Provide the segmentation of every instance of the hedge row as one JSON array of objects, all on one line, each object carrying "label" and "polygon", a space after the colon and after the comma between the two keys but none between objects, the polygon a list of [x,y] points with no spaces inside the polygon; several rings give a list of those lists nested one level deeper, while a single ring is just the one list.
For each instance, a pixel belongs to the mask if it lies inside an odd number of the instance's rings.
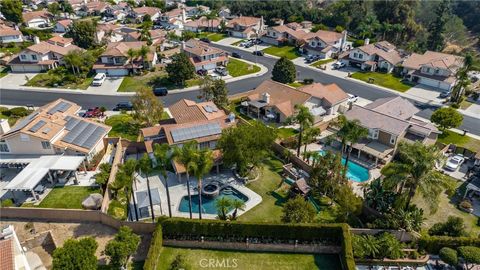
[{"label": "hedge row", "polygon": [[356,269],[356,267],[353,253],[352,238],[352,234],[350,233],[348,225],[344,224],[342,224],[342,239],[343,237],[342,245],[342,249],[341,254],[340,254],[343,267],[343,269],[351,270]]},{"label": "hedge row", "polygon": [[158,261],[158,257],[160,254],[163,244],[163,240],[162,225],[158,224],[154,233],[144,265],[144,270],[155,270],[157,269],[156,265]]},{"label": "hedge row", "polygon": [[438,236],[422,236],[418,241],[419,248],[433,254],[438,254],[440,249],[444,247],[448,247],[454,249],[455,249],[461,246],[473,246],[480,247],[480,238],[464,237],[460,237]]}]

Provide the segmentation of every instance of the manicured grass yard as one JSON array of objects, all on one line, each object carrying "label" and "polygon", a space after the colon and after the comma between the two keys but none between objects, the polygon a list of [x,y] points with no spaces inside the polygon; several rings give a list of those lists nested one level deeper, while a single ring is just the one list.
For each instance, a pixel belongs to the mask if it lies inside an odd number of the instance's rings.
[{"label": "manicured grass yard", "polygon": [[[305,269],[338,270],[342,269],[338,255],[291,254],[287,253],[269,253],[214,250],[163,247],[160,254],[157,269],[162,270],[170,269],[169,267],[177,255],[183,255],[184,260],[190,269],[212,269],[208,267],[208,261],[212,259],[220,263],[224,262],[224,267],[217,267],[214,269],[228,269],[230,268],[238,270],[263,269],[265,270],[290,269]],[[227,266],[228,261],[229,267]]]},{"label": "manicured grass yard", "polygon": [[82,78],[80,82],[76,83],[66,83],[62,85],[58,84],[58,87],[54,87],[50,84],[54,76],[48,73],[40,73],[35,76],[28,81],[25,85],[27,86],[46,87],[52,88],[62,88],[76,90],[80,89],[81,90],[86,90],[91,84],[93,80],[92,76],[83,79]]},{"label": "manicured grass yard", "polygon": [[7,75],[9,70],[9,68],[7,67],[0,67],[1,71],[0,72],[0,78],[1,78]]},{"label": "manicured grass yard", "polygon": [[289,86],[296,88],[300,87],[304,85],[304,83],[299,81],[296,81],[292,83],[288,83]]},{"label": "manicured grass yard", "polygon": [[291,60],[301,56],[298,52],[296,48],[292,46],[283,46],[281,47],[273,46],[263,50],[264,53],[280,57],[285,57]]},{"label": "manicured grass yard", "polygon": [[204,32],[197,34],[197,38],[207,38],[211,41],[216,42],[221,40],[227,37],[228,36],[224,33],[217,33],[207,32]]},{"label": "manicured grass yard", "polygon": [[261,68],[255,65],[251,65],[248,63],[237,59],[231,58],[230,57],[228,65],[227,63],[227,69],[229,73],[232,77],[237,77],[249,74],[259,72]]},{"label": "manicured grass yard", "polygon": [[460,104],[460,108],[462,109],[466,109],[472,105],[473,103],[469,101],[465,100],[463,100]]},{"label": "manicured grass yard", "polygon": [[462,135],[452,131],[448,131],[448,130],[438,136],[438,142],[440,142],[446,144],[455,144],[458,146],[466,148],[474,152],[479,152],[480,150],[480,140],[475,139],[468,136],[462,136]]},{"label": "manicured grass yard", "polygon": [[325,59],[317,61],[312,64],[311,65],[311,66],[318,67],[325,64],[335,61],[336,60],[331,58],[329,59]]},{"label": "manicured grass yard", "polygon": [[277,137],[281,139],[283,139],[294,136],[295,135],[299,132],[298,131],[292,128],[278,128],[277,131]]},{"label": "manicured grass yard", "polygon": [[56,208],[77,209],[81,209],[82,207],[81,203],[89,194],[94,193],[100,193],[100,189],[91,187],[79,186],[66,186],[62,187],[55,187],[41,202],[37,207],[44,208]]},{"label": "manicured grass yard", "polygon": [[402,82],[400,78],[396,77],[391,73],[369,72],[356,72],[352,74],[352,78],[368,82],[369,78],[373,78],[374,80],[373,84],[374,84],[395,90],[397,91],[404,92],[410,89],[412,85]]},{"label": "manicured grass yard", "polygon": [[239,221],[258,222],[279,222],[282,214],[282,206],[286,199],[283,194],[275,192],[282,182],[282,178],[280,174],[282,171],[282,162],[276,159],[272,158],[264,162],[264,165],[261,170],[262,174],[259,179],[248,184],[247,187],[251,189],[262,197],[262,202],[239,217]]},{"label": "manicured grass yard", "polygon": [[121,137],[132,141],[136,141],[139,133],[139,126],[133,123],[133,117],[128,114],[120,114],[111,116],[106,119],[105,124],[111,126],[112,128],[108,135],[111,137]]}]

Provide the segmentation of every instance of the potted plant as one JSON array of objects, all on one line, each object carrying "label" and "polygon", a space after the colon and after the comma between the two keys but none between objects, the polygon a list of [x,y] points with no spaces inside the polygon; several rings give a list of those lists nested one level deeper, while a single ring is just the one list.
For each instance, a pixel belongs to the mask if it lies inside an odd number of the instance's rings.
[{"label": "potted plant", "polygon": [[473,208],[471,203],[470,201],[465,199],[466,200],[464,200],[459,204],[459,208],[464,211],[469,213],[473,212]]}]

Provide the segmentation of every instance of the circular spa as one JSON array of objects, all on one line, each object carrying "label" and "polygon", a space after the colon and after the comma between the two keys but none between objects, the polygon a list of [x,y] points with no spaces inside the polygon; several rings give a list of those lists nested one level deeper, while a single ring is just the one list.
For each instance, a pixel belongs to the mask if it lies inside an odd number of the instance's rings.
[{"label": "circular spa", "polygon": [[202,191],[203,195],[207,197],[217,197],[220,193],[220,187],[218,184],[214,183],[210,183],[204,186],[203,185]]}]

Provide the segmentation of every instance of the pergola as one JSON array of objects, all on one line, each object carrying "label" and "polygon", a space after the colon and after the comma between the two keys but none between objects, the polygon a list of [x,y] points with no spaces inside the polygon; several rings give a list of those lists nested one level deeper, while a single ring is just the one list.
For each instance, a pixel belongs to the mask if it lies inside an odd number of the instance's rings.
[{"label": "pergola", "polygon": [[81,165],[84,160],[84,156],[65,156],[61,155],[41,156],[36,156],[2,155],[0,158],[0,164],[15,165],[23,165],[28,164],[2,189],[10,191],[31,191],[34,200],[38,200],[34,188],[48,175],[48,180],[53,184],[54,178],[51,173],[53,171],[73,171],[76,179],[76,169]]},{"label": "pergola", "polygon": [[[144,190],[142,191],[137,191],[135,192],[135,196],[137,201],[136,205],[140,213],[140,217],[149,217],[150,215],[149,211],[150,207],[150,201],[148,193],[148,190]],[[152,201],[152,206],[157,205],[161,206],[161,202],[159,190],[158,188],[153,188],[155,189],[150,189],[150,193]]]},{"label": "pergola", "polygon": [[353,148],[358,150],[358,157],[359,159],[362,152],[371,155],[375,157],[375,168],[378,164],[378,160],[380,159],[385,161],[387,157],[393,153],[394,149],[394,148],[385,145],[377,142],[375,141],[365,140],[361,140],[360,142],[353,144]]},{"label": "pergola", "polygon": [[479,193],[480,193],[480,177],[476,176],[473,176],[471,181],[470,181],[466,187],[465,192],[463,195],[464,198],[468,193],[470,191],[475,191]]}]

